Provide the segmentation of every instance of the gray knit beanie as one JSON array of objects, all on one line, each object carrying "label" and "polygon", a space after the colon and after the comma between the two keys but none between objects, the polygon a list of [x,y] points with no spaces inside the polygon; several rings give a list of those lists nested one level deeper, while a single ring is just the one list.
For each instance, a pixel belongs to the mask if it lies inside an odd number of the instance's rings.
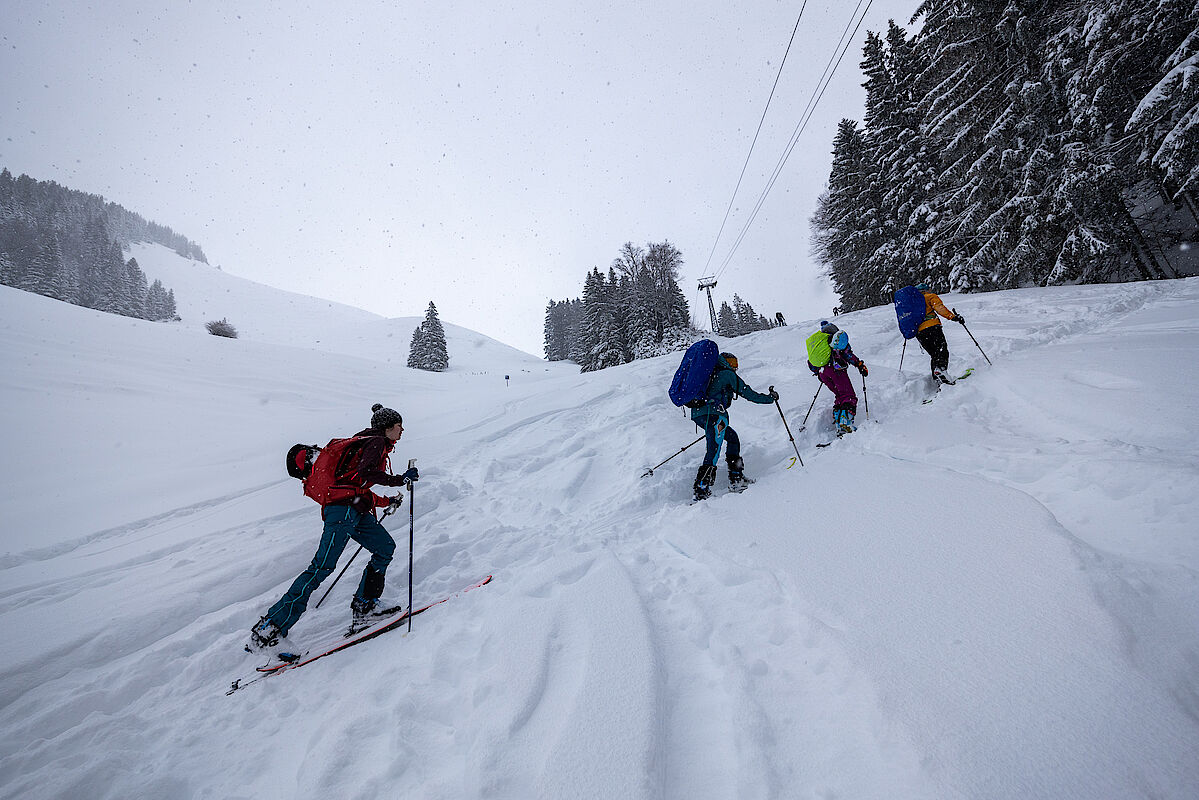
[{"label": "gray knit beanie", "polygon": [[371,428],[384,430],[392,426],[397,423],[402,423],[402,417],[397,411],[385,407],[380,404],[374,404],[371,409],[373,413],[371,420]]}]

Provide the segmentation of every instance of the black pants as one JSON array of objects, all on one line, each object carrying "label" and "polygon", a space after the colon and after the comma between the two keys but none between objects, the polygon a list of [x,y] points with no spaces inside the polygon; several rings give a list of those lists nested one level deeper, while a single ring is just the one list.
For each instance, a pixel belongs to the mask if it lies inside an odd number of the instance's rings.
[{"label": "black pants", "polygon": [[947,370],[949,361],[949,351],[942,327],[939,323],[917,332],[916,337],[922,347],[931,357],[931,369]]}]

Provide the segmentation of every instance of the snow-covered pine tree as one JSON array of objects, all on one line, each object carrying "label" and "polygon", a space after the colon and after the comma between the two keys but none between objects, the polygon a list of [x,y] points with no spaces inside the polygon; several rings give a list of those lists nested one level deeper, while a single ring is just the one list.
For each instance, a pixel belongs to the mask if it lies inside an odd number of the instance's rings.
[{"label": "snow-covered pine tree", "polygon": [[407,362],[407,367],[438,372],[446,371],[449,366],[449,358],[446,343],[444,329],[439,319],[437,310],[434,303],[430,301],[423,322],[414,330],[410,345],[410,350]]},{"label": "snow-covered pine tree", "polygon": [[570,306],[569,300],[559,302],[550,300],[547,305],[544,328],[544,349],[546,359],[550,361],[559,361],[568,359],[570,351],[570,330],[568,317]]},{"label": "snow-covered pine tree", "polygon": [[1004,92],[1011,82],[1030,77],[1029,64],[1006,58],[1020,15],[1019,6],[1028,4],[1013,0],[1007,4],[948,0],[925,0],[916,12],[925,20],[919,41],[925,70],[918,80],[924,133],[941,156],[940,192],[931,200],[936,222],[932,226],[929,263],[923,276],[940,285],[962,290],[994,288],[998,266],[991,258],[971,258],[982,249],[1003,250],[1009,231],[1002,227],[980,234],[982,227],[1008,199],[1001,163],[1004,153],[1003,115],[1008,106]]},{"label": "snow-covered pine tree", "polygon": [[588,274],[585,280],[581,299],[579,323],[573,345],[571,360],[580,365],[582,371],[594,371],[591,354],[598,343],[600,331],[597,327],[604,318],[603,303],[603,276],[599,273],[598,268],[593,268]]},{"label": "snow-covered pine tree", "polygon": [[813,255],[826,267],[834,289],[841,297],[843,309],[849,310],[868,307],[877,303],[868,289],[869,281],[858,273],[883,242],[876,182],[877,168],[872,164],[864,133],[853,120],[842,119],[834,140],[833,161],[827,189],[819,198],[811,222]]},{"label": "snow-covered pine tree", "polygon": [[890,21],[885,39],[867,40],[862,65],[867,95],[864,119],[870,152],[869,163],[877,165],[877,235],[882,241],[864,264],[855,292],[871,304],[888,302],[896,288],[917,281],[915,276],[927,269],[929,244],[926,232],[934,217],[927,200],[936,193],[937,159],[929,147],[921,126],[916,81],[926,68],[921,51],[900,26]]},{"label": "snow-covered pine tree", "polygon": [[678,284],[678,274],[683,262],[681,251],[668,241],[650,244],[644,249],[629,243],[624,245],[614,266],[629,283],[625,299],[627,310],[627,341],[631,344],[632,358],[647,358],[676,350],[680,341],[694,338],[694,331],[691,326],[689,305]]},{"label": "snow-covered pine tree", "polygon": [[147,305],[148,286],[146,276],[134,258],[130,258],[126,263],[126,306],[128,310],[127,315],[149,320]]},{"label": "snow-covered pine tree", "polygon": [[596,267],[590,275],[584,288],[583,305],[583,326],[585,333],[582,344],[587,347],[580,365],[583,372],[595,371],[625,363],[621,333],[612,304],[611,285]]},{"label": "snow-covered pine tree", "polygon": [[632,347],[630,340],[630,316],[633,309],[631,279],[626,275],[617,275],[614,267],[610,267],[605,288],[605,302],[609,312],[614,332],[613,340],[620,354],[620,359],[617,363],[626,363],[633,360]]},{"label": "snow-covered pine tree", "polygon": [[720,308],[717,315],[717,329],[716,333],[721,336],[730,338],[740,335],[737,317],[732,308],[727,301],[722,301]]},{"label": "snow-covered pine tree", "polygon": [[734,294],[732,306],[734,314],[736,318],[736,328],[739,335],[744,335],[753,331],[756,321],[756,315],[751,306],[740,298],[738,294]]},{"label": "snow-covered pine tree", "polygon": [[[1142,144],[1138,163],[1156,170],[1158,183],[1167,197],[1188,205],[1198,223],[1199,215],[1196,199],[1199,195],[1199,2],[1190,14],[1194,26],[1169,56],[1162,60],[1158,80],[1140,99],[1125,126],[1125,130],[1137,135]],[[1178,35],[1168,28],[1186,24],[1186,18],[1169,13],[1175,9],[1159,8],[1159,14],[1149,21],[1147,35],[1167,44]]]}]

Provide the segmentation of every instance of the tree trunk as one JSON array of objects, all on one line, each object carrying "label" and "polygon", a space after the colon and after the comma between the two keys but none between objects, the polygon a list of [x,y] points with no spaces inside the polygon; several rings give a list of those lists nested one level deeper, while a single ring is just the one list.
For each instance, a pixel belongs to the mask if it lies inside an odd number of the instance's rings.
[{"label": "tree trunk", "polygon": [[1196,223],[1196,231],[1199,232],[1199,208],[1197,208],[1196,202],[1192,192],[1188,191],[1180,191],[1177,196],[1182,199],[1183,204],[1186,206]]},{"label": "tree trunk", "polygon": [[[1152,280],[1176,276],[1172,274],[1167,274],[1158,263],[1131,213],[1125,206],[1123,211],[1125,224],[1129,233],[1132,246],[1132,254],[1144,280]],[[1173,273],[1172,268],[1169,273]]]}]

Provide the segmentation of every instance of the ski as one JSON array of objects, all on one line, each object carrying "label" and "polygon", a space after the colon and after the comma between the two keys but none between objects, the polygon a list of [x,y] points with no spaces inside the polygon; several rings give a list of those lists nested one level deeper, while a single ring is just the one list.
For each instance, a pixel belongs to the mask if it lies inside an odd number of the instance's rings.
[{"label": "ski", "polygon": [[[968,378],[974,372],[974,368],[968,368],[966,371],[956,378],[950,379],[952,380],[944,383],[944,385],[953,385],[958,381]],[[937,391],[931,396],[922,401],[924,405],[932,402],[940,391],[941,382],[938,382]]]},{"label": "ski", "polygon": [[230,695],[239,690],[268,677],[304,666],[324,657],[364,642],[397,628],[409,619],[445,602],[459,594],[481,587],[491,582],[493,576],[489,575],[483,579],[461,590],[412,611],[404,611],[361,630],[355,634],[337,633],[335,640],[331,637],[301,653],[279,653],[274,655],[272,662],[256,668],[258,677],[247,680],[240,678],[234,680],[225,695]]}]

